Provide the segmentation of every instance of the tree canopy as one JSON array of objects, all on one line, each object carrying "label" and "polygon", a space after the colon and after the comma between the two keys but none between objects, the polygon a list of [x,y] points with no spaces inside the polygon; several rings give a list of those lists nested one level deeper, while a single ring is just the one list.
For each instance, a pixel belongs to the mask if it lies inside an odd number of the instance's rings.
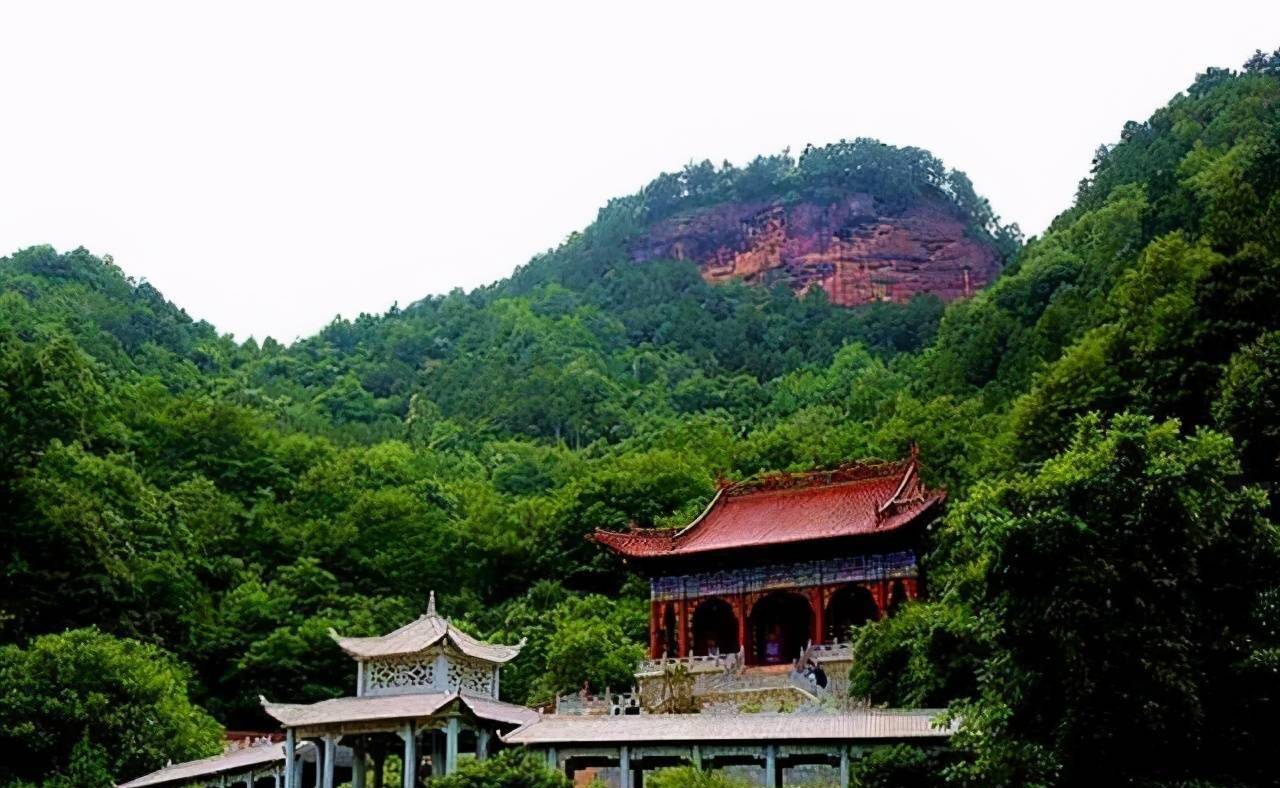
[{"label": "tree canopy", "polygon": [[[1117,143],[1102,147],[1072,206],[1023,247],[961,176],[923,151],[862,140],[758,159],[742,168],[694,164],[604,208],[594,223],[499,283],[333,324],[294,345],[222,336],[90,251],[31,247],[0,261],[0,577],[0,736],[26,756],[10,759],[0,782],[103,785],[206,750],[217,728],[266,725],[256,696],[304,703],[347,691],[352,666],[326,635],[384,633],[420,614],[434,589],[444,611],[483,638],[530,641],[501,682],[506,699],[534,703],[581,685],[622,681],[645,636],[645,586],[582,537],[598,526],[666,526],[691,520],[723,479],[899,455],[916,442],[929,483],[949,488],[950,513],[932,535],[924,565],[930,599],[858,631],[853,690],[875,703],[951,705],[962,725],[954,759],[907,750],[877,755],[865,784],[1061,785],[1120,780],[1143,785],[1267,785],[1265,730],[1276,714],[1280,635],[1274,527],[1280,434],[1275,413],[1280,235],[1280,55],[1255,55],[1243,70],[1210,69],[1146,121],[1126,124]],[[647,223],[729,198],[820,199],[861,189],[890,202],[921,194],[946,200],[1009,253],[1009,264],[988,290],[944,308],[935,298],[847,309],[782,289],[705,283],[691,263],[627,264],[626,241]],[[129,737],[123,719],[154,719],[181,744],[165,753]],[[104,697],[122,708],[97,733],[82,722]]]}]

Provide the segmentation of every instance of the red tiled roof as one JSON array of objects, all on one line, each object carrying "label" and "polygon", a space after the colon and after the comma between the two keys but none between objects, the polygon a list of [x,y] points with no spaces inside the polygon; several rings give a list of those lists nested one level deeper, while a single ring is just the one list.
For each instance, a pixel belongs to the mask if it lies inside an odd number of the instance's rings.
[{"label": "red tiled roof", "polygon": [[796,475],[782,475],[723,488],[699,518],[679,531],[635,530],[625,533],[597,530],[592,538],[622,556],[633,558],[654,558],[840,538],[890,532],[908,524],[945,498],[945,492],[927,490],[919,479],[915,457],[904,462],[846,467],[838,470]]}]

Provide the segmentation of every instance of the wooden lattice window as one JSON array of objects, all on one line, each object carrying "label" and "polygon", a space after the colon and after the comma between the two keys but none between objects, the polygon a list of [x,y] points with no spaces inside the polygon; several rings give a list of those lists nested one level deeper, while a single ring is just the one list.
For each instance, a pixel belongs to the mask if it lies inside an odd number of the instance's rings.
[{"label": "wooden lattice window", "polygon": [[414,655],[406,657],[381,659],[368,662],[365,667],[367,689],[373,691],[406,688],[429,688],[435,685],[435,655]]},{"label": "wooden lattice window", "polygon": [[448,668],[448,689],[471,694],[490,696],[494,695],[493,680],[493,670],[491,666],[485,664],[450,661]]}]

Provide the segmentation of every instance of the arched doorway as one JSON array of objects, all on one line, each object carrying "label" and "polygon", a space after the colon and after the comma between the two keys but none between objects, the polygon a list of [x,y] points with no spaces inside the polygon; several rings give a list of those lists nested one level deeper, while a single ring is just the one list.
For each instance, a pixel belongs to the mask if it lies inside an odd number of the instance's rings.
[{"label": "arched doorway", "polygon": [[755,664],[784,664],[794,661],[809,640],[810,626],[812,614],[807,598],[798,594],[780,591],[765,596],[754,605],[749,618],[752,647],[748,656]]},{"label": "arched doorway", "polygon": [[879,611],[871,592],[865,587],[858,585],[848,585],[840,588],[832,596],[827,608],[825,618],[826,633],[825,637],[828,642],[846,642],[850,640],[852,628],[879,619]]},{"label": "arched doorway", "polygon": [[722,599],[712,597],[701,602],[695,610],[692,621],[693,637],[693,653],[697,655],[730,654],[738,652],[738,624],[737,619],[730,605]]}]

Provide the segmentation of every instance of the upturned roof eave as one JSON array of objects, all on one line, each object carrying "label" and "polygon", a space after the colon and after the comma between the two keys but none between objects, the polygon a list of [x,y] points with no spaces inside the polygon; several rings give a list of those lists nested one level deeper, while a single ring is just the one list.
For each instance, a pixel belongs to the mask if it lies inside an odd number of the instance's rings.
[{"label": "upturned roof eave", "polygon": [[[514,645],[485,643],[456,628],[451,622],[434,613],[434,594],[433,602],[427,614],[385,635],[369,637],[345,637],[338,634],[333,628],[329,628],[329,635],[345,653],[358,660],[397,657],[417,654],[446,642],[460,653],[468,657],[499,665],[507,664],[518,655],[525,644],[525,639]],[[436,631],[423,641],[400,647],[388,647],[384,645],[388,640],[417,626],[429,625]]]},{"label": "upturned roof eave", "polygon": [[[588,538],[627,559],[646,562],[694,556],[739,553],[743,551],[811,542],[818,543],[847,539],[875,538],[882,534],[898,531],[908,526],[946,498],[946,490],[932,490],[909,516],[889,527],[877,527],[872,530],[814,536],[810,535],[759,542],[744,541],[740,544],[687,548],[682,544],[696,535],[698,528],[724,500],[751,482],[720,487],[711,501],[694,521],[676,531],[642,533],[635,531],[628,533],[598,529]],[[914,482],[919,483],[918,462],[913,452],[912,458],[893,464],[897,472],[879,477],[869,477],[837,483],[846,484],[863,482],[878,478],[898,477],[898,483],[891,495],[877,506],[874,515],[878,521]],[[760,489],[759,494],[789,492],[785,488],[780,490]],[[814,487],[795,487],[797,493]],[[896,520],[898,515],[889,515]]]},{"label": "upturned roof eave", "polygon": [[[915,510],[895,524],[870,531],[831,534],[819,536],[802,536],[791,539],[779,539],[766,542],[745,542],[741,544],[686,548],[669,538],[671,545],[652,549],[634,548],[624,543],[634,535],[607,531],[598,531],[593,535],[594,540],[628,560],[644,562],[721,554],[734,554],[754,550],[793,546],[806,543],[819,544],[835,541],[873,539],[889,534],[897,533],[909,527],[935,507],[946,500],[945,491],[936,491],[918,505]],[[622,544],[612,542],[608,537],[619,537]]]}]

